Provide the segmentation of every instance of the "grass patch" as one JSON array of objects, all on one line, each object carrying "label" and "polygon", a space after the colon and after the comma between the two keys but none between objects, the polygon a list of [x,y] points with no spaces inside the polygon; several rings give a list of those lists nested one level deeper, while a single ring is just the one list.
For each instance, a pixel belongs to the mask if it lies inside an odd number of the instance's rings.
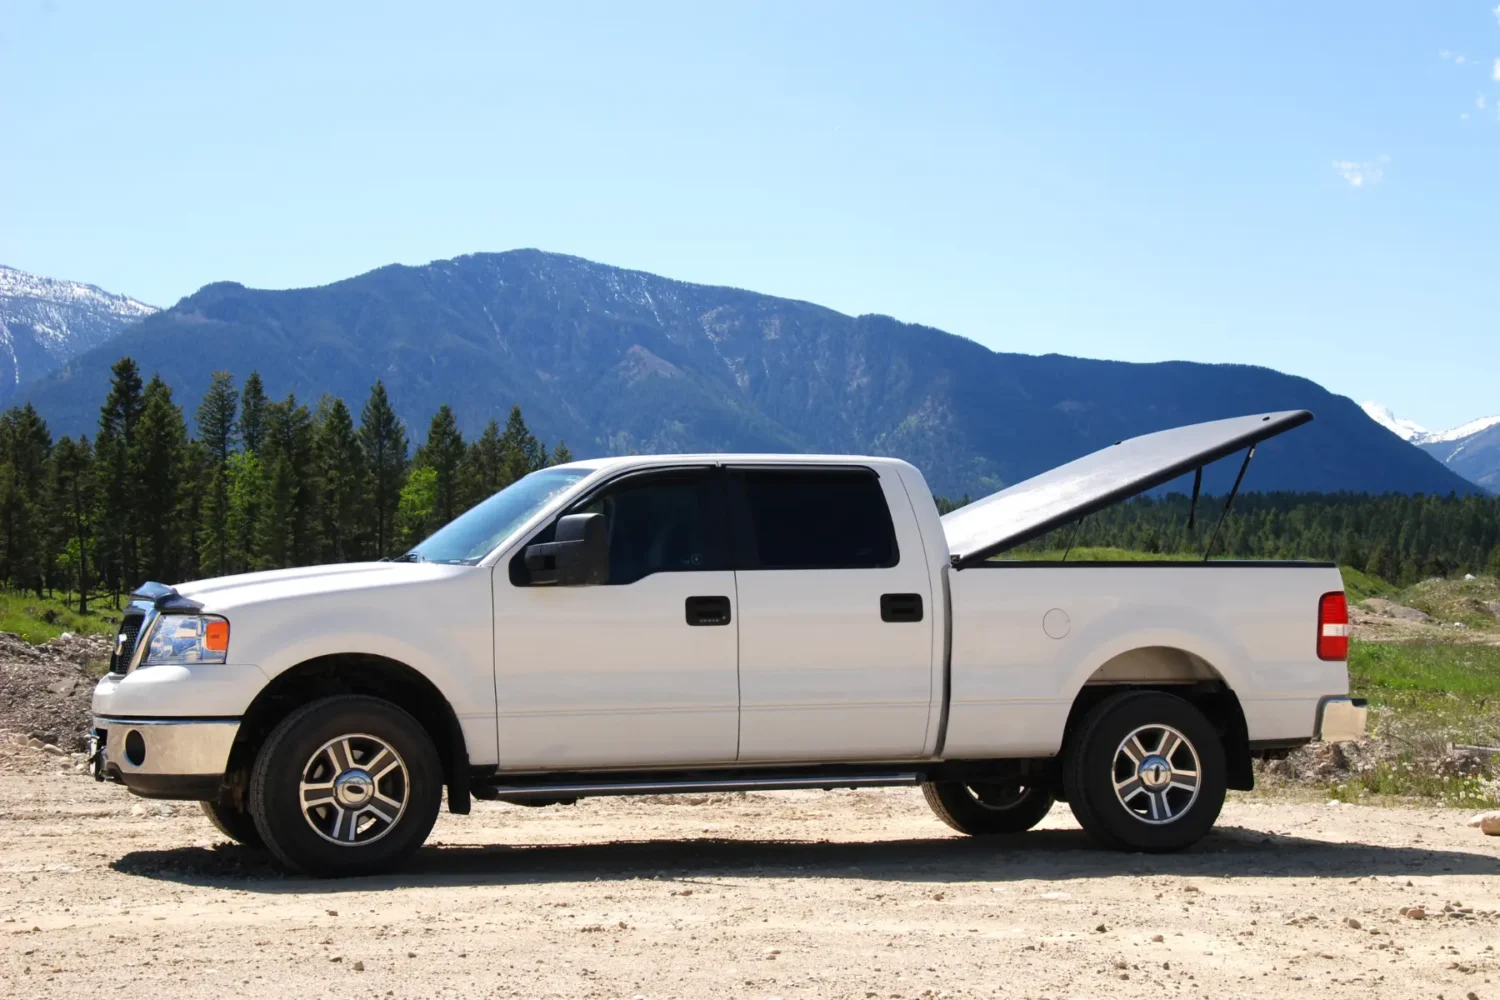
[{"label": "grass patch", "polygon": [[1375,705],[1395,705],[1416,702],[1430,702],[1436,705],[1462,704],[1464,711],[1484,711],[1492,701],[1500,697],[1500,647],[1458,645],[1355,642],[1352,646],[1349,667],[1352,687]]},{"label": "grass patch", "polygon": [[1328,784],[1330,797],[1351,802],[1370,797],[1416,797],[1443,805],[1479,808],[1500,806],[1500,780],[1496,776],[1500,761],[1491,755],[1456,752],[1453,745],[1500,746],[1500,648],[1470,645],[1357,643],[1351,647],[1350,670],[1351,692],[1370,700],[1369,742],[1349,751],[1345,773]]},{"label": "grass patch", "polygon": [[1364,572],[1351,566],[1343,565],[1340,570],[1348,600],[1352,603],[1357,603],[1373,597],[1390,598],[1397,594],[1398,588],[1381,578]]},{"label": "grass patch", "polygon": [[113,635],[116,630],[120,615],[112,609],[81,615],[69,609],[58,599],[38,598],[33,595],[0,590],[0,631],[13,633],[34,644],[40,644],[65,632]]}]

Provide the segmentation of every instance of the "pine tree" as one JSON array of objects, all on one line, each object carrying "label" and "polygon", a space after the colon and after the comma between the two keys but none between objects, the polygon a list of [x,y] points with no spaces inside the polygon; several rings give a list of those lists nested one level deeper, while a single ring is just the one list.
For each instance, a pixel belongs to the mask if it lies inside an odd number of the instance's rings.
[{"label": "pine tree", "polygon": [[209,536],[204,529],[205,522],[210,519],[209,512],[205,510],[206,494],[203,484],[208,481],[211,463],[208,451],[201,441],[188,437],[183,453],[182,482],[178,512],[181,540],[177,580],[195,580],[207,575],[203,570],[200,554],[208,545]]},{"label": "pine tree", "polygon": [[396,516],[396,532],[402,548],[409,548],[418,543],[429,534],[429,527],[433,521],[437,500],[437,474],[435,469],[426,465],[413,468],[407,477],[400,494]]},{"label": "pine tree", "polygon": [[139,584],[139,479],[130,465],[137,424],[143,411],[142,382],[134,360],[125,356],[113,365],[111,388],[101,410],[98,435],[95,444],[95,471],[98,478],[99,508],[98,560],[104,581],[117,604],[123,589]]},{"label": "pine tree", "polygon": [[247,378],[241,393],[239,420],[238,424],[239,436],[246,450],[259,453],[264,432],[266,409],[268,402],[261,379],[257,371],[252,371]]},{"label": "pine tree", "polygon": [[560,440],[553,450],[547,464],[553,466],[570,463],[574,460],[573,456],[564,441]]},{"label": "pine tree", "polygon": [[265,478],[265,498],[256,532],[257,563],[266,569],[309,564],[316,561],[320,550],[316,536],[318,523],[315,457],[315,433],[311,413],[290,394],[284,401],[268,404],[265,413],[265,430],[261,451],[263,474]]},{"label": "pine tree", "polygon": [[226,526],[229,543],[224,573],[244,572],[256,568],[257,541],[256,533],[265,499],[265,483],[261,461],[256,452],[246,451],[231,455],[227,469],[228,499]]},{"label": "pine tree", "polygon": [[208,576],[218,576],[228,572],[230,542],[227,530],[229,500],[228,465],[238,434],[236,418],[238,401],[231,373],[221,371],[213,373],[211,385],[198,407],[196,418],[201,442],[205,451],[206,467],[200,504],[201,517],[198,521],[202,543],[199,549],[199,562]]},{"label": "pine tree", "polygon": [[92,528],[96,499],[92,451],[87,437],[81,436],[76,443],[66,435],[55,445],[49,469],[48,486],[49,507],[52,514],[52,531],[66,583],[64,590],[73,589],[78,595],[78,613],[87,614],[89,594],[93,583],[91,560]]},{"label": "pine tree", "polygon": [[506,426],[500,438],[504,464],[500,488],[507,486],[543,465],[544,461],[541,444],[526,426],[520,406],[512,406]]},{"label": "pine tree", "polygon": [[503,488],[506,465],[504,450],[497,421],[491,419],[480,436],[467,449],[460,473],[462,508],[466,509],[479,503]]},{"label": "pine tree", "polygon": [[216,468],[223,468],[234,450],[238,434],[236,418],[238,402],[233,377],[228,371],[215,371],[212,376],[211,384],[201,401],[196,413],[196,421],[200,440],[203,444]]},{"label": "pine tree", "polygon": [[348,408],[342,399],[325,394],[318,408],[315,452],[321,493],[319,504],[323,558],[334,563],[360,559],[363,549],[359,527],[367,477],[365,457]]},{"label": "pine tree", "polygon": [[1386,581],[1394,580],[1398,571],[1398,567],[1388,545],[1382,541],[1374,549],[1365,567],[1365,572],[1370,575]]},{"label": "pine tree", "polygon": [[363,409],[359,437],[367,463],[367,499],[364,506],[367,530],[372,540],[374,556],[378,558],[394,555],[396,544],[395,520],[407,468],[407,441],[404,429],[389,403],[383,382],[377,380]]},{"label": "pine tree", "polygon": [[182,507],[188,490],[193,486],[188,465],[187,431],[181,408],[172,401],[171,389],[155,374],[144,389],[142,411],[128,455],[129,468],[136,479],[141,514],[142,566],[147,578],[166,583],[176,583],[187,565],[186,552],[191,540],[191,525],[186,524]]},{"label": "pine tree", "polygon": [[35,409],[29,404],[8,410],[0,419],[0,530],[0,555],[4,560],[3,577],[19,588],[33,590],[39,597],[50,575],[53,553],[50,533],[45,530],[47,468],[52,448],[51,435]]},{"label": "pine tree", "polygon": [[429,518],[418,540],[450,521],[463,509],[460,505],[460,466],[465,456],[464,444],[451,408],[443,403],[432,419],[426,441],[414,458],[414,465],[433,471],[433,498]]}]

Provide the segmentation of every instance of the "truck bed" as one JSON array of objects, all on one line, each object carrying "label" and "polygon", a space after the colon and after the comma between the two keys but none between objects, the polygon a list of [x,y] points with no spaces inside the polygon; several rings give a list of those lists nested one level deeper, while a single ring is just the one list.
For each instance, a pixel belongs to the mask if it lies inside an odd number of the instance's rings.
[{"label": "truck bed", "polygon": [[1239,696],[1252,746],[1305,738],[1314,731],[1319,702],[1325,695],[1347,693],[1346,663],[1317,658],[1318,603],[1323,594],[1343,589],[1339,572],[1333,564],[1273,562],[1143,562],[1081,563],[989,561],[948,573],[951,653],[947,683],[951,695],[941,756],[950,759],[1053,755],[1059,750],[1075,695],[1087,683],[1131,681],[1178,684],[1220,680]]}]

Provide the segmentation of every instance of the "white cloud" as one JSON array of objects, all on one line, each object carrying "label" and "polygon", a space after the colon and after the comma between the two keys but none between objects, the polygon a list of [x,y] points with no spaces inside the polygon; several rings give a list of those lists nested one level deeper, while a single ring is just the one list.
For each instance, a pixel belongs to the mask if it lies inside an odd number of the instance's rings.
[{"label": "white cloud", "polygon": [[1365,161],[1346,160],[1333,162],[1333,168],[1352,188],[1363,188],[1375,185],[1382,179],[1384,166],[1390,162],[1390,156],[1383,154],[1373,160]]},{"label": "white cloud", "polygon": [[1475,99],[1475,106],[1477,110],[1484,111],[1487,107],[1486,97],[1481,93],[1477,93]]},{"label": "white cloud", "polygon": [[1496,58],[1494,64],[1492,75],[1492,79],[1500,83],[1500,58]]},{"label": "white cloud", "polygon": [[1453,61],[1457,64],[1462,65],[1467,62],[1467,57],[1462,54],[1458,54],[1453,57]]},{"label": "white cloud", "polygon": [[1498,23],[1500,23],[1500,4],[1492,11]]}]

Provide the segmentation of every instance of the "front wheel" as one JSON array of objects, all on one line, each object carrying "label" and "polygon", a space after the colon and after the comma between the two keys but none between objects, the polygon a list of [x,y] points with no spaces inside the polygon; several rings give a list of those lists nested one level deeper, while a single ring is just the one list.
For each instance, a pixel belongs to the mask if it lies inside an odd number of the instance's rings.
[{"label": "front wheel", "polygon": [[995,835],[1020,833],[1031,829],[1047,815],[1054,801],[1051,790],[1043,785],[1027,784],[1017,780],[968,783],[955,781],[925,782],[922,787],[925,799],[938,818],[957,831],[972,835]]},{"label": "front wheel", "polygon": [[367,696],[338,696],[317,700],[293,712],[274,729],[257,755],[249,790],[250,813],[267,847],[288,867],[321,877],[375,874],[389,871],[407,860],[424,843],[440,808],[443,779],[441,764],[430,737],[418,722],[394,704]]},{"label": "front wheel", "polygon": [[250,848],[264,848],[264,844],[252,818],[244,809],[221,801],[200,801],[200,806],[204,814],[220,833],[237,843]]},{"label": "front wheel", "polygon": [[1177,850],[1195,843],[1208,833],[1221,811],[1226,792],[1226,765],[1221,739],[1208,720],[1193,704],[1173,695],[1149,690],[1118,693],[1091,709],[1069,741],[1063,768],[1068,801],[1080,825],[1101,845],[1124,850],[1154,852]]}]

